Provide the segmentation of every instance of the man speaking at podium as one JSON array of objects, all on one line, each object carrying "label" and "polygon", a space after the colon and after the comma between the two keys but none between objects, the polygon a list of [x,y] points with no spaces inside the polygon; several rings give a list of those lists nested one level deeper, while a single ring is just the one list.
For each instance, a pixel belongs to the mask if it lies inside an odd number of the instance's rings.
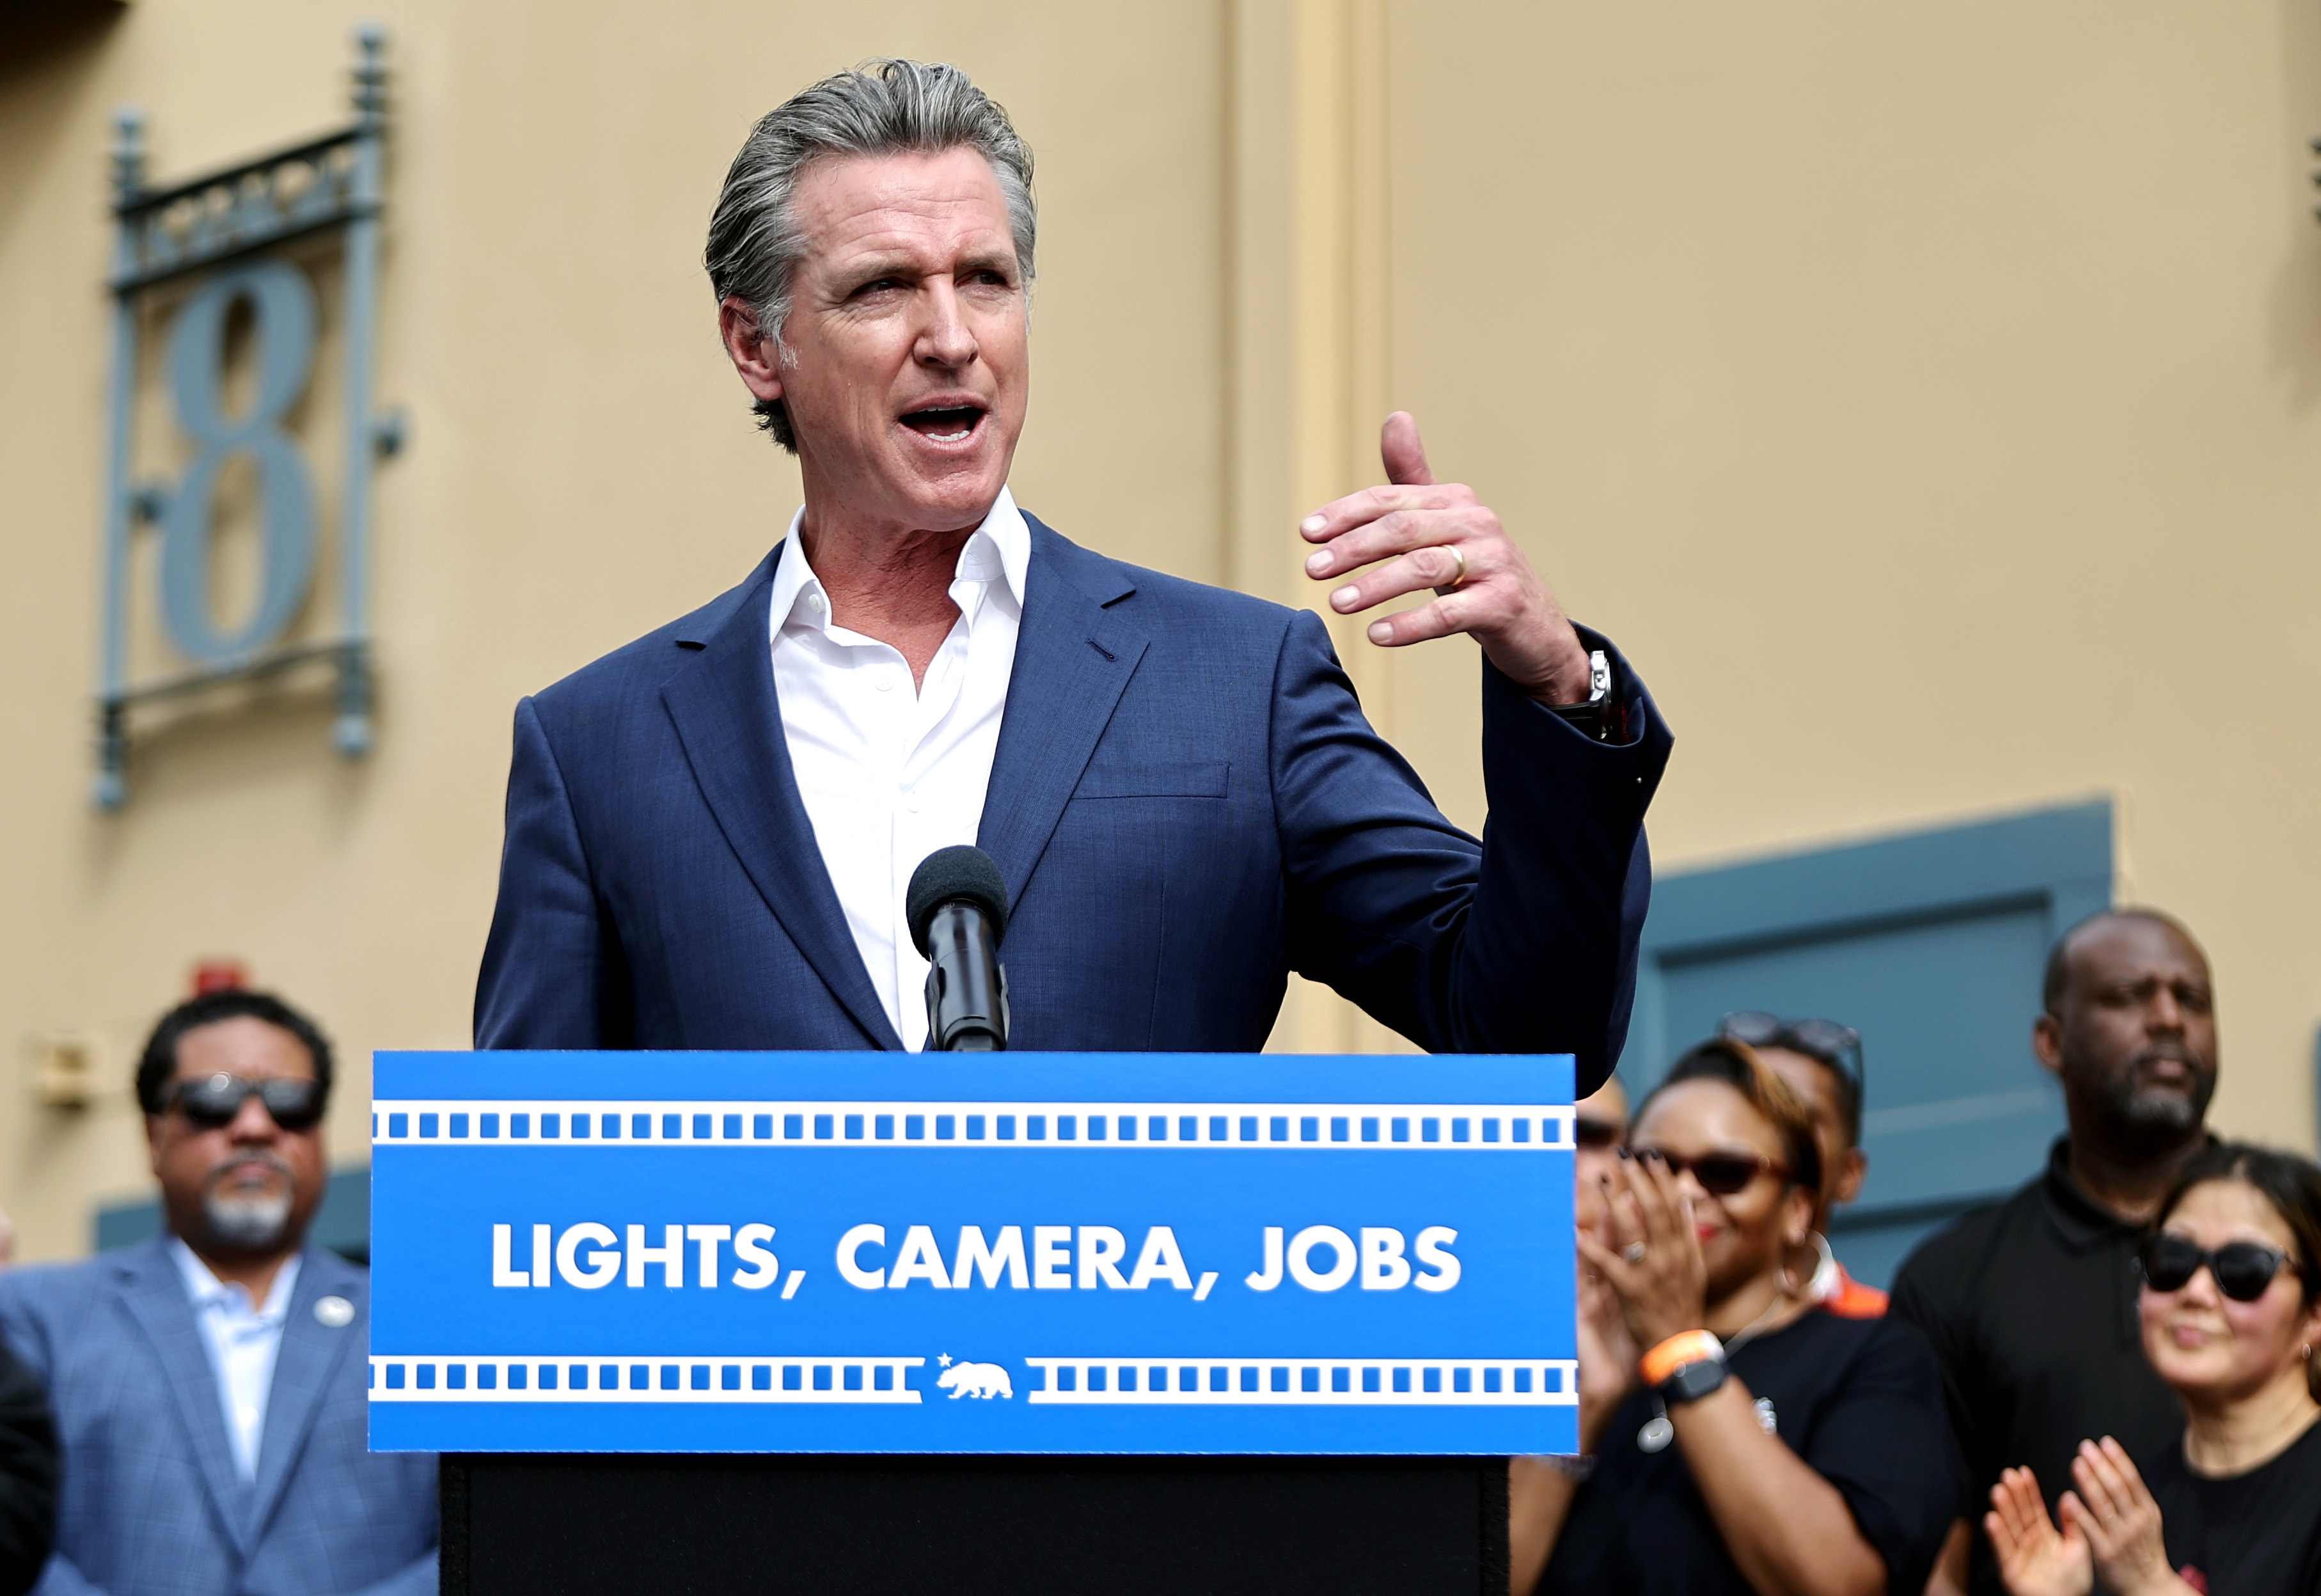
[{"label": "man speaking at podium", "polygon": [[1381,448],[1389,482],[1323,507],[1299,526],[1333,609],[1351,614],[1431,587],[1437,597],[1370,626],[1372,643],[1399,648],[1464,631],[1480,644],[1488,827],[1480,842],[1446,821],[1407,765],[1368,726],[1316,616],[1124,565],[1075,544],[1015,506],[1006,479],[1027,410],[1035,227],[1031,156],[1000,109],[953,68],[888,60],[816,84],[761,120],[731,166],[706,248],[724,346],[767,431],[800,458],[806,497],[787,537],[740,586],[518,705],[499,895],[477,994],[480,1048],[898,1049],[924,1042],[923,964],[902,929],[904,892],[919,860],[943,846],[978,844],[1005,875],[1015,1047],[1055,1050],[1249,1051],[1265,1044],[1292,970],[1328,984],[1421,1047],[1448,1052],[1576,1052],[1582,1094],[1610,1071],[1625,1031],[1650,879],[1642,824],[1670,744],[1649,697],[1608,642],[1573,625],[1499,521],[1467,488],[1434,484],[1411,418],[1389,418]]}]

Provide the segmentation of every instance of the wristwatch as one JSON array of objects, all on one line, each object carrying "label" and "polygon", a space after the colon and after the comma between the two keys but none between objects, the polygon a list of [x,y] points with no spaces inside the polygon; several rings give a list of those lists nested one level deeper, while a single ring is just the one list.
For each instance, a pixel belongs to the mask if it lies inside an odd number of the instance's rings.
[{"label": "wristwatch", "polygon": [[1615,726],[1617,707],[1612,695],[1612,672],[1606,653],[1599,649],[1589,653],[1589,696],[1583,702],[1570,704],[1544,706],[1552,713],[1597,741],[1611,741],[1622,728]]},{"label": "wristwatch", "polygon": [[1692,1402],[1713,1392],[1726,1381],[1728,1374],[1726,1362],[1720,1356],[1700,1359],[1682,1365],[1655,1388],[1666,1401],[1674,1404]]},{"label": "wristwatch", "polygon": [[1717,1338],[1705,1330],[1691,1330],[1669,1338],[1648,1351],[1640,1361],[1640,1372],[1644,1381],[1669,1403],[1688,1403],[1712,1393],[1728,1378],[1725,1350]]}]

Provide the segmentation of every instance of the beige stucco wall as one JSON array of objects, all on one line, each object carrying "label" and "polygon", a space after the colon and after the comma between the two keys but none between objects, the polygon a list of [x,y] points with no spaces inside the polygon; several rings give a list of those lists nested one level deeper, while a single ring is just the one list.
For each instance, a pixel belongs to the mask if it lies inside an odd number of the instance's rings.
[{"label": "beige stucco wall", "polygon": [[[1525,7],[1525,49],[1506,48],[1516,7],[1397,8],[1395,396],[1435,422],[1448,464],[1482,477],[1577,612],[1618,636],[1652,682],[1679,737],[1652,830],[1663,862],[1704,861],[2107,793],[2118,797],[2123,892],[2180,913],[2216,962],[2225,1050],[2219,1121],[2263,1139],[2312,1146],[2314,1022],[2321,1013],[2321,710],[2311,602],[2321,590],[2321,245],[2307,140],[2321,128],[2321,14],[2307,5],[2000,4],[1888,7],[1790,1],[1761,6]],[[1414,671],[1397,684],[1397,726],[1432,770],[1468,733],[1425,739],[1409,709],[1415,696],[1467,696]]]},{"label": "beige stucco wall", "polygon": [[[715,185],[751,118],[811,77],[877,52],[957,59],[1006,103],[1038,150],[1043,222],[1033,422],[1015,478],[1024,503],[1106,553],[1284,597],[1300,596],[1291,521],[1314,498],[1364,482],[1379,412],[1415,409],[1439,467],[1480,485],[1582,617],[1611,630],[1650,678],[1680,737],[1653,830],[1664,863],[1719,858],[2102,792],[2120,794],[2127,884],[2186,915],[2217,955],[2227,1041],[2225,1123],[2308,1146],[2321,920],[2302,888],[2321,857],[2307,789],[2320,727],[2306,627],[2321,351],[2321,235],[2307,212],[2304,135],[2321,125],[2321,21],[2291,5],[1606,6],[1259,0],[1206,5],[837,7],[139,0],[114,22],[0,66],[0,728],[13,779],[0,786],[0,1048],[55,1030],[95,1036],[112,1080],[200,955],[226,954],[322,1014],[349,1055],[340,1152],[355,1157],[369,1047],[460,1045],[491,891],[514,699],[739,580],[787,519],[796,474],[754,431],[715,342],[697,249]],[[366,765],[334,760],[319,699],[206,718],[143,746],[126,813],[86,807],[104,395],[106,117],[123,101],[145,106],[163,179],[336,121],[351,24],[376,14],[392,28],[396,121],[378,392],[412,413],[412,446],[378,478],[381,734]],[[41,1256],[85,1247],[91,1202],[144,1183],[125,1091],[77,1115],[41,1108],[0,1070],[0,1195]],[[1349,650],[1369,703],[1463,822],[1480,821],[1472,649],[1456,640],[1391,660]],[[1382,1033],[1307,993],[1284,1017],[1282,1046],[1385,1046]]]}]

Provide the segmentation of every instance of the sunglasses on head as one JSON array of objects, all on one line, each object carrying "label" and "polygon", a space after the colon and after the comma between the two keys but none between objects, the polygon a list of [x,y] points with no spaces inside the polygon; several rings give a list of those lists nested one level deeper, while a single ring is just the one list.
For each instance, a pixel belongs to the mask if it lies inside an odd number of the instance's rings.
[{"label": "sunglasses on head", "polygon": [[2146,1237],[2139,1246],[2139,1260],[2144,1279],[2157,1292],[2174,1292],[2184,1288],[2203,1266],[2207,1266],[2219,1291],[2230,1300],[2249,1303],[2263,1295],[2289,1256],[2281,1250],[2251,1242],[2232,1242],[2215,1249],[2204,1249],[2184,1236],[2162,1231]]},{"label": "sunglasses on head", "polygon": [[1702,1188],[1713,1196],[1725,1197],[1738,1193],[1761,1174],[1771,1174],[1786,1180],[1790,1172],[1786,1165],[1762,1155],[1716,1152],[1689,1156],[1647,1146],[1632,1150],[1635,1158],[1660,1164],[1675,1175],[1689,1171]]},{"label": "sunglasses on head", "polygon": [[1752,1047],[1779,1047],[1813,1057],[1849,1076],[1859,1088],[1864,1082],[1864,1066],[1861,1035],[1855,1029],[1817,1018],[1786,1019],[1765,1011],[1745,1011],[1726,1014],[1719,1023],[1717,1037],[1742,1042]]},{"label": "sunglasses on head", "polygon": [[318,1082],[279,1077],[259,1080],[218,1073],[203,1079],[177,1083],[167,1095],[164,1105],[181,1113],[190,1124],[207,1130],[230,1125],[250,1097],[258,1096],[277,1125],[285,1131],[298,1132],[313,1129],[323,1116],[325,1093]]}]

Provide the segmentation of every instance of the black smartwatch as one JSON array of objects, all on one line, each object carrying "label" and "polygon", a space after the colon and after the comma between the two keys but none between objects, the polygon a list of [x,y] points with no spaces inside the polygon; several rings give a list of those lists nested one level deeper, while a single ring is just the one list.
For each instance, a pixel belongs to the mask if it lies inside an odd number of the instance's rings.
[{"label": "black smartwatch", "polygon": [[1616,705],[1612,692],[1612,672],[1606,651],[1598,649],[1589,653],[1589,694],[1585,702],[1570,704],[1544,706],[1553,714],[1597,741],[1611,741],[1621,729],[1615,724]]},{"label": "black smartwatch", "polygon": [[1721,1356],[1698,1359],[1683,1365],[1656,1386],[1657,1392],[1670,1404],[1688,1403],[1712,1393],[1725,1383],[1728,1376],[1727,1364]]}]

